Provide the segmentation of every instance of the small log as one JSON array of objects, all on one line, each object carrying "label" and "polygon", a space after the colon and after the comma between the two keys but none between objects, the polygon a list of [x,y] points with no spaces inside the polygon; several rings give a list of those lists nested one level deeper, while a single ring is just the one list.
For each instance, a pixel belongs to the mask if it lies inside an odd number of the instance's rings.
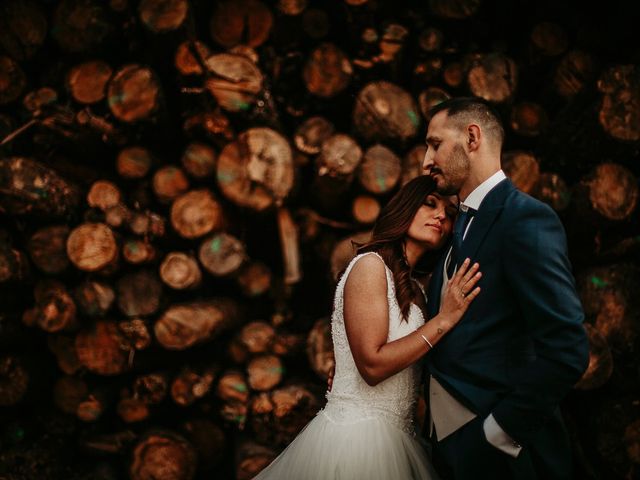
[{"label": "small log", "polygon": [[72,329],[77,325],[76,316],[76,306],[71,296],[67,291],[65,286],[60,282],[51,280],[49,281],[42,281],[37,284],[34,290],[35,302],[35,306],[24,313],[23,319],[24,323],[30,326],[36,325],[45,331],[52,333]]},{"label": "small log", "polygon": [[330,270],[331,276],[336,283],[340,275],[354,256],[355,256],[356,248],[352,242],[363,243],[370,238],[370,232],[360,232],[342,239],[336,243],[331,253],[330,266]]},{"label": "small log", "polygon": [[278,0],[277,6],[278,10],[285,14],[289,16],[295,16],[299,15],[304,11],[307,6],[309,0]]},{"label": "small log", "polygon": [[212,176],[215,172],[216,162],[217,156],[215,150],[207,144],[200,142],[191,142],[186,148],[181,158],[181,162],[184,169],[191,177],[198,179],[204,179]]},{"label": "small log", "polygon": [[444,67],[443,74],[443,79],[445,83],[448,87],[455,88],[460,87],[466,78],[467,74],[467,71],[463,63],[464,62],[456,61],[449,63]]},{"label": "small log", "polygon": [[126,207],[127,206],[121,203],[107,209],[104,213],[104,220],[107,225],[114,228],[118,228],[131,222],[133,212]]},{"label": "small log", "polygon": [[56,358],[57,364],[61,371],[67,375],[73,375],[83,367],[77,355],[73,338],[58,334],[55,335],[48,335],[47,340],[47,346]]},{"label": "small log", "polygon": [[321,378],[326,381],[331,371],[335,365],[335,360],[333,350],[333,343],[331,333],[331,325],[330,318],[321,318],[315,322],[308,335],[306,345],[306,352],[308,360],[312,370]]},{"label": "small log", "polygon": [[420,107],[420,111],[427,122],[430,121],[429,111],[435,106],[440,103],[450,98],[452,96],[443,89],[436,87],[430,87],[420,93],[418,102]]},{"label": "small log", "polygon": [[216,109],[215,111],[198,113],[192,115],[186,118],[183,125],[184,130],[188,133],[193,133],[197,132],[204,135],[213,141],[225,144],[230,141],[235,137],[235,133],[232,127],[229,119],[222,109]]},{"label": "small log", "polygon": [[533,154],[519,150],[505,152],[502,156],[501,165],[505,173],[518,189],[529,194],[535,188],[540,176],[539,162]]},{"label": "small log", "polygon": [[53,170],[34,160],[23,157],[0,158],[0,171],[4,172],[0,179],[0,211],[12,215],[19,215],[33,213],[48,216],[66,216],[74,212],[79,203],[79,189],[61,177]]},{"label": "small log", "polygon": [[80,331],[77,335],[75,341],[76,353],[81,364],[94,373],[101,375],[117,375],[127,371],[130,346],[126,339],[120,332],[115,322],[103,320],[99,320],[93,325]]},{"label": "small log", "polygon": [[30,377],[28,372],[19,358],[9,355],[4,355],[0,360],[0,407],[9,407],[17,404],[23,399],[26,394],[30,384]]},{"label": "small log", "polygon": [[256,101],[258,95],[262,90],[264,78],[262,73],[256,64],[242,54],[219,53],[208,57],[206,61],[208,76],[205,82],[206,88],[217,101],[221,107],[228,111],[233,112],[247,111]]},{"label": "small log", "polygon": [[252,399],[251,406],[251,424],[255,434],[255,438],[262,443],[281,446],[290,443],[300,431],[317,413],[319,406],[318,399],[305,387],[298,385],[291,385],[266,393],[261,393]]},{"label": "small log", "polygon": [[121,334],[125,337],[128,344],[137,350],[142,350],[148,348],[151,344],[151,337],[148,326],[142,319],[134,318],[135,319],[126,320],[118,322],[118,328]]},{"label": "small log", "polygon": [[122,149],[118,154],[116,164],[116,168],[119,175],[126,179],[137,179],[142,178],[147,175],[151,167],[153,160],[151,153],[146,148],[138,146],[133,146]]},{"label": "small log", "polygon": [[114,183],[106,180],[99,180],[93,183],[87,195],[87,202],[89,206],[97,208],[104,211],[121,203],[122,197],[120,190]]},{"label": "small log", "polygon": [[231,299],[218,299],[205,302],[197,302],[180,305],[175,305],[166,310],[154,325],[155,338],[165,348],[172,350],[184,350],[195,344],[208,341],[216,337],[223,331],[233,326],[239,318],[239,312],[236,304]]},{"label": "small log", "polygon": [[428,4],[429,12],[438,17],[461,20],[471,17],[476,14],[482,3],[475,0],[461,0],[454,2],[447,0],[429,0]]},{"label": "small log", "polygon": [[327,176],[342,179],[348,183],[353,176],[362,159],[363,153],[360,147],[351,136],[343,134],[337,134],[332,136],[322,143],[320,153],[316,159],[316,170],[319,177]]},{"label": "small log", "polygon": [[323,43],[311,52],[303,70],[303,77],[307,90],[311,93],[322,98],[330,98],[335,96],[345,90],[349,84],[353,69],[346,54],[338,47],[331,43]]},{"label": "small log", "polygon": [[198,468],[206,472],[212,472],[219,467],[222,462],[225,458],[227,453],[227,442],[225,434],[223,430],[210,420],[206,418],[194,418],[183,423],[182,427],[188,438],[195,448],[198,454]]},{"label": "small log", "polygon": [[0,283],[14,281],[22,281],[29,277],[29,262],[26,254],[18,250],[11,248],[10,245],[4,245],[0,242]]},{"label": "small log", "polygon": [[147,29],[154,33],[160,34],[176,30],[183,26],[187,18],[189,7],[187,0],[142,0],[138,6],[138,14],[140,19]]},{"label": "small log", "polygon": [[44,43],[47,35],[47,17],[42,7],[38,2],[30,0],[7,0],[0,7],[0,44],[11,58],[20,61],[31,59]]},{"label": "small log", "polygon": [[198,252],[198,258],[203,267],[210,273],[215,276],[227,276],[237,272],[247,258],[244,245],[238,239],[227,233],[218,233],[209,237],[202,242]]},{"label": "small log", "polygon": [[150,118],[160,108],[161,94],[161,83],[154,72],[150,69],[139,65],[134,64],[124,66],[117,72],[109,83],[107,95],[108,103],[111,112],[117,119],[126,123],[130,123]]},{"label": "small log", "polygon": [[182,252],[170,252],[161,263],[159,272],[161,280],[170,287],[177,290],[192,289],[198,287],[202,278],[201,271],[195,258]]},{"label": "small log", "polygon": [[551,205],[553,209],[559,212],[565,210],[568,206],[571,200],[571,192],[565,181],[557,173],[545,172],[540,174],[536,185],[531,194],[540,200]]},{"label": "small log", "polygon": [[242,266],[237,275],[236,279],[244,295],[251,297],[257,297],[267,292],[271,288],[272,282],[272,273],[268,266],[259,261],[248,261]]},{"label": "small log", "polygon": [[246,403],[249,399],[249,388],[245,377],[240,371],[230,370],[220,376],[216,389],[216,395],[222,400],[227,403],[233,402]]},{"label": "small log", "polygon": [[604,95],[599,114],[599,121],[605,132],[615,139],[625,141],[640,141],[640,68],[634,65],[613,66],[601,75],[598,81],[598,88]]},{"label": "small log", "polygon": [[64,0],[57,5],[53,15],[51,30],[51,34],[62,50],[72,53],[89,51],[102,44],[114,28],[108,21],[108,13],[103,3],[92,0]]},{"label": "small log", "polygon": [[255,321],[247,324],[243,327],[240,333],[240,341],[250,353],[254,354],[259,353],[265,353],[269,351],[275,339],[275,329],[270,325],[261,321]]},{"label": "small log", "polygon": [[589,190],[589,200],[594,211],[609,221],[620,221],[629,218],[637,206],[639,186],[634,174],[627,168],[615,163],[600,163],[584,182]]},{"label": "small log", "polygon": [[587,369],[574,387],[580,390],[590,390],[598,388],[604,385],[612,375],[614,364],[611,352],[606,340],[598,331],[596,328],[589,324],[585,324],[590,346],[589,363]]},{"label": "small log", "polygon": [[212,388],[213,383],[216,377],[216,369],[212,368],[207,368],[202,371],[197,371],[190,368],[184,368],[172,382],[171,387],[171,396],[175,403],[184,407],[190,405],[209,394]]},{"label": "small log", "polygon": [[535,25],[531,33],[530,40],[536,51],[537,51],[546,56],[556,56],[562,54],[568,48],[568,37],[562,26],[551,22],[542,22]]},{"label": "small log", "polygon": [[115,299],[115,292],[111,286],[102,282],[91,280],[86,280],[76,287],[74,293],[74,299],[77,305],[83,314],[92,317],[102,317],[109,311]]},{"label": "small log", "polygon": [[190,480],[194,478],[197,465],[197,455],[192,445],[183,436],[168,430],[154,430],[143,435],[133,448],[131,463],[129,469],[129,476],[131,480],[148,480],[152,479],[165,480],[173,479]]},{"label": "small log", "polygon": [[284,281],[285,285],[291,285],[300,281],[302,277],[300,251],[298,237],[298,229],[291,216],[288,210],[284,208],[279,208],[277,217],[279,234],[284,268]]},{"label": "small log", "polygon": [[444,35],[442,31],[433,27],[429,27],[424,29],[419,33],[418,42],[419,47],[426,52],[436,52],[441,50],[443,43],[444,39]]},{"label": "small log", "polygon": [[548,124],[548,118],[546,112],[539,104],[531,102],[520,102],[513,107],[511,113],[510,125],[514,132],[522,136],[533,137],[537,136],[547,128]]},{"label": "small log", "polygon": [[76,412],[77,418],[82,421],[88,423],[96,422],[101,418],[108,406],[107,399],[103,391],[93,391],[88,394],[88,396],[79,403]]},{"label": "small log", "polygon": [[369,225],[375,222],[380,212],[381,208],[380,202],[375,197],[368,195],[358,195],[353,201],[351,210],[352,216],[357,223],[364,225]]},{"label": "small log", "polygon": [[421,83],[431,83],[437,80],[441,75],[443,67],[443,62],[441,58],[435,57],[421,61],[414,66],[413,73],[417,81]]},{"label": "small log", "polygon": [[385,81],[376,81],[368,84],[358,93],[353,111],[353,125],[358,134],[367,141],[373,141],[396,140],[404,143],[416,135],[420,126],[419,110],[412,96],[402,88],[392,83]]},{"label": "small log", "polygon": [[424,158],[427,150],[425,145],[415,145],[404,157],[402,163],[402,168],[401,185],[405,184],[414,178],[425,174],[423,167]]},{"label": "small log", "polygon": [[8,56],[0,55],[0,105],[8,104],[18,99],[23,92],[26,86],[26,75],[18,63]]},{"label": "small log", "polygon": [[176,68],[181,74],[186,76],[193,75],[202,75],[204,71],[203,67],[204,61],[207,58],[211,55],[211,51],[207,45],[197,40],[190,40],[181,43],[177,49],[174,60],[174,64]]},{"label": "small log", "polygon": [[139,399],[149,405],[155,405],[161,403],[167,395],[169,388],[169,384],[166,375],[158,373],[151,373],[136,377],[133,386],[133,397]]},{"label": "small log", "polygon": [[236,335],[228,342],[226,350],[227,356],[231,361],[231,362],[239,365],[247,363],[250,355],[246,347],[242,343],[238,335]]},{"label": "small log", "polygon": [[198,238],[203,236],[222,227],[224,223],[222,208],[219,202],[208,189],[200,189],[198,190],[193,190],[182,195],[175,200],[172,205],[170,214],[171,224],[175,231],[182,237],[190,239]]},{"label": "small log", "polygon": [[557,67],[554,75],[553,82],[555,89],[561,96],[570,98],[583,91],[595,76],[595,61],[589,53],[583,51],[573,50],[564,55]]},{"label": "small log", "polygon": [[219,187],[225,196],[237,205],[261,211],[281,202],[289,193],[293,186],[294,180],[294,168],[291,148],[287,139],[279,133],[271,129],[259,127],[247,130],[239,135],[237,140],[226,145],[219,156],[217,170],[217,179]]},{"label": "small log", "polygon": [[259,0],[225,0],[217,3],[210,21],[210,32],[213,40],[225,48],[229,48],[241,43],[256,48],[268,39],[274,21],[273,15],[268,7]]},{"label": "small log", "polygon": [[296,130],[294,137],[294,143],[297,149],[306,154],[312,155],[316,155],[320,152],[322,143],[333,135],[335,131],[333,124],[323,117],[319,116],[313,116],[304,121]]},{"label": "small log", "polygon": [[123,242],[122,251],[122,255],[125,261],[134,265],[138,265],[151,262],[155,260],[157,256],[157,252],[154,246],[146,240],[134,238],[131,238]]},{"label": "small log", "polygon": [[65,413],[73,415],[77,415],[78,407],[82,401],[86,400],[89,394],[89,389],[85,381],[79,378],[71,376],[64,376],[57,379],[53,389],[53,399],[55,406]]},{"label": "small log", "polygon": [[115,236],[112,230],[106,225],[102,223],[85,223],[73,229],[69,235],[66,243],[67,255],[71,261],[78,269],[89,272],[102,270],[115,264],[118,258],[118,248]]},{"label": "small log", "polygon": [[118,415],[125,423],[135,423],[147,420],[150,416],[150,408],[148,404],[141,399],[125,395],[119,399],[116,409]]},{"label": "small log", "polygon": [[165,220],[163,216],[149,211],[145,211],[143,212],[134,212],[129,219],[129,228],[134,234],[142,236],[161,237],[165,235]]},{"label": "small log", "polygon": [[28,244],[28,249],[30,257],[34,264],[42,271],[49,274],[58,274],[63,272],[69,265],[69,259],[66,253],[66,244],[69,233],[69,227],[65,225],[55,225],[41,228],[34,233],[30,238]]},{"label": "small log", "polygon": [[54,106],[58,101],[58,94],[54,89],[47,87],[42,87],[25,95],[22,102],[25,108],[34,114],[39,115],[42,109],[45,109],[50,106]]},{"label": "small log", "polygon": [[510,58],[500,53],[494,53],[483,56],[469,71],[467,78],[471,92],[476,96],[483,98],[488,101],[498,103],[504,102],[512,98],[516,90],[518,78],[518,71],[516,63]]},{"label": "small log", "polygon": [[116,286],[117,298],[117,302],[120,309],[126,316],[133,317],[151,315],[158,311],[162,294],[162,283],[156,273],[150,270],[142,270],[125,275],[119,279]]},{"label": "small log", "polygon": [[261,391],[267,391],[272,389],[282,381],[284,371],[284,367],[279,357],[274,355],[261,355],[252,359],[249,363],[247,367],[248,382],[252,390]]},{"label": "small log", "polygon": [[276,335],[271,349],[272,353],[280,357],[292,356],[297,355],[302,351],[305,343],[305,336],[301,334],[284,332],[280,331]]},{"label": "small log", "polygon": [[168,165],[157,170],[153,177],[153,190],[158,200],[162,203],[169,203],[186,192],[189,188],[189,180],[183,171],[179,167]]},{"label": "small log", "polygon": [[265,446],[251,441],[246,441],[239,446],[236,455],[235,479],[240,480],[250,480],[254,477],[274,460],[278,456],[278,452],[272,447]]},{"label": "small log", "polygon": [[361,184],[368,192],[379,195],[387,193],[396,186],[400,178],[401,172],[401,160],[392,150],[380,144],[376,144],[368,148],[364,154],[358,170],[358,178]]},{"label": "small log", "polygon": [[82,104],[94,104],[100,102],[106,98],[106,87],[114,71],[109,64],[103,61],[95,60],[97,61],[89,61],[75,66],[70,69],[67,75],[66,84],[67,89],[74,100]]}]

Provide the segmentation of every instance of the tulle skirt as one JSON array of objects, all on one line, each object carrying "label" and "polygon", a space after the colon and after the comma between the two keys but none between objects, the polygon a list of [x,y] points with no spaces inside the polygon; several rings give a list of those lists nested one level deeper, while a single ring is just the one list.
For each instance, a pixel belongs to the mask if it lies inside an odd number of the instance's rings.
[{"label": "tulle skirt", "polygon": [[273,462],[257,475],[254,480],[375,480],[434,479],[438,478],[427,456],[423,445],[414,437],[383,418],[369,418],[350,423],[340,423],[331,419],[324,411],[320,411],[314,418]]}]

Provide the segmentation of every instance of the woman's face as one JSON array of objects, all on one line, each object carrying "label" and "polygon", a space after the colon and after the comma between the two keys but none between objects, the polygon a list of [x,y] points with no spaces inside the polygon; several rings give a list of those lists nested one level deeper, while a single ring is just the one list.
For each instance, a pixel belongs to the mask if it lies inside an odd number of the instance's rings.
[{"label": "woman's face", "polygon": [[453,222],[457,212],[456,197],[444,196],[434,192],[426,196],[422,204],[416,213],[408,230],[407,237],[418,243],[424,244],[429,249],[438,249],[442,247],[452,230]]}]

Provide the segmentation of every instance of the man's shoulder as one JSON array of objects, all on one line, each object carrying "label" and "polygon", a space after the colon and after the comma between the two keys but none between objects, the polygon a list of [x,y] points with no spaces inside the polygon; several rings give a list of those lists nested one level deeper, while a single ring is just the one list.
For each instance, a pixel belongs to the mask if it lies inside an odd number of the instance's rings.
[{"label": "man's shoulder", "polygon": [[506,200],[505,205],[507,213],[514,216],[527,215],[535,214],[536,215],[551,216],[557,219],[557,214],[551,206],[515,188],[510,194]]}]

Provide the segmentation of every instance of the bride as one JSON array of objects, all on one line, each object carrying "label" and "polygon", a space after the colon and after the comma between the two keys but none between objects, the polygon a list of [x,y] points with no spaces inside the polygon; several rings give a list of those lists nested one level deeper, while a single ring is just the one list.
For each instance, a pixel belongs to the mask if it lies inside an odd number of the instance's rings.
[{"label": "bride", "polygon": [[468,259],[446,286],[440,313],[425,322],[426,300],[421,286],[411,275],[413,269],[427,251],[434,255],[446,244],[457,208],[449,199],[436,193],[434,181],[426,175],[407,182],[382,210],[372,232],[371,240],[358,248],[358,253],[345,270],[337,285],[331,322],[335,359],[335,372],[326,405],[281,454],[254,479],[260,480],[397,479],[433,479],[437,477],[422,445],[416,438],[413,421],[420,380],[420,367],[416,362],[433,348],[460,319],[480,290],[475,286],[481,275],[476,264],[471,266]]}]

